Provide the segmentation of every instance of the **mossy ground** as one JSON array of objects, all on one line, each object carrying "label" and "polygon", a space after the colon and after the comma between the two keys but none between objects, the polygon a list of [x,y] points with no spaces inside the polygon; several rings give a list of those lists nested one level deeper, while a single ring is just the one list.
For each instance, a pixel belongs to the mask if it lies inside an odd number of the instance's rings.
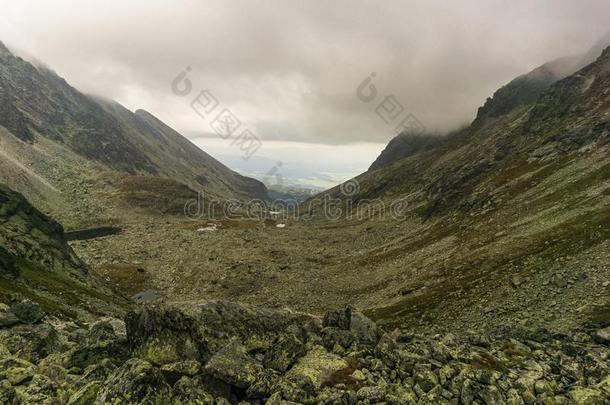
[{"label": "mossy ground", "polygon": [[101,283],[97,286],[92,285],[93,280],[84,279],[80,281],[68,275],[50,271],[39,265],[21,259],[17,264],[19,271],[19,277],[15,279],[0,277],[0,301],[8,302],[10,298],[16,294],[22,297],[30,299],[38,303],[44,311],[48,314],[65,318],[79,318],[86,311],[91,314],[101,316],[105,314],[114,312],[118,308],[128,308],[128,302],[119,298],[109,290],[100,287]]}]

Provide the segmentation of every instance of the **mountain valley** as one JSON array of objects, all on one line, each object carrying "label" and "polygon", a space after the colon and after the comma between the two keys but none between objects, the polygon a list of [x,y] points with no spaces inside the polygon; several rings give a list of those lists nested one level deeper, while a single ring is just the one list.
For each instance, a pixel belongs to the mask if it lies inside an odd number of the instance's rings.
[{"label": "mountain valley", "polygon": [[23,60],[0,43],[0,302],[0,403],[99,404],[135,403],[158,404],[298,403],[487,404],[604,404],[610,399],[610,47],[591,58],[550,63],[510,83],[485,102],[472,124],[446,136],[428,137],[404,133],[397,136],[366,173],[298,203],[272,206],[265,184],[232,171],[145,110],[132,112],[117,103],[82,94],[49,69]]}]

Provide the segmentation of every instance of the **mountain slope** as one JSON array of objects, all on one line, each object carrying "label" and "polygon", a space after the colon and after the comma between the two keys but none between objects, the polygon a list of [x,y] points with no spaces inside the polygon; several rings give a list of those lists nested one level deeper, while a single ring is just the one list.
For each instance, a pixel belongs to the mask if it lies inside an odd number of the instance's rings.
[{"label": "mountain slope", "polygon": [[87,267],[76,255],[67,243],[62,226],[36,209],[22,196],[5,187],[0,184],[0,302],[8,302],[16,296],[30,299],[40,304],[43,310],[55,315],[66,315],[73,316],[86,313],[115,313],[123,301],[107,289],[97,280],[89,275]]},{"label": "mountain slope", "polygon": [[[86,161],[93,174],[105,171],[112,172],[109,177],[121,178],[126,175],[168,178],[185,185],[196,191],[203,191],[218,198],[235,198],[239,199],[266,198],[266,189],[261,182],[241,176],[214,159],[179,134],[145,111],[131,112],[117,103],[84,95],[72,87],[48,68],[36,66],[12,54],[4,45],[0,45],[0,126],[6,128],[8,134],[27,145],[25,155],[44,154],[48,154],[59,160],[56,165],[61,166],[63,160]],[[50,182],[48,172],[39,167],[29,167],[30,171],[62,190],[62,184]],[[28,159],[22,155],[9,155],[18,166]],[[18,189],[26,194],[32,191],[15,183]],[[15,143],[5,137],[4,144]],[[10,154],[10,149],[3,149],[5,155]]]},{"label": "mountain slope", "polygon": [[[472,126],[483,126],[487,120],[495,120],[522,106],[529,105],[533,103],[556,82],[574,73],[595,61],[599,55],[610,42],[610,34],[603,38],[587,52],[579,55],[561,58],[544,64],[525,74],[514,79],[499,89],[479,108]],[[398,160],[408,157],[419,151],[429,149],[442,142],[441,137],[423,136],[415,136],[407,134],[400,134],[391,140],[384,150],[371,166],[369,170],[376,170]],[[463,131],[459,130],[447,135],[447,137],[459,137]]]},{"label": "mountain slope", "polygon": [[402,133],[392,139],[377,158],[370,166],[369,171],[376,170],[386,166],[393,162],[406,158],[413,155],[438,146],[442,141],[441,137],[430,135],[417,135]]},{"label": "mountain slope", "polygon": [[610,279],[610,129],[610,47],[593,63],[553,85],[532,103],[518,106],[493,120],[476,123],[456,137],[446,138],[441,144],[357,177],[358,192],[345,196],[345,186],[328,191],[328,197],[342,200],[344,209],[367,200],[388,206],[397,200],[407,207],[405,215],[397,219],[387,218],[374,226],[370,217],[362,228],[385,227],[385,242],[381,245],[371,244],[352,259],[332,269],[327,278],[336,281],[340,274],[348,274],[353,283],[344,287],[342,294],[370,309],[368,313],[382,322],[446,325],[496,325],[500,323],[531,322],[561,325],[602,317],[607,320],[610,306],[605,280]]}]

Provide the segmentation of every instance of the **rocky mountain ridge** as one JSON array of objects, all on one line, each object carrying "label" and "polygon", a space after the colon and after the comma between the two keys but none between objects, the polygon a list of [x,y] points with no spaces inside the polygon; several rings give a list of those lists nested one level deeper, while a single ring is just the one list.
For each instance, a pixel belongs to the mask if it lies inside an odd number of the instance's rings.
[{"label": "rocky mountain ridge", "polygon": [[[115,102],[85,95],[74,88],[49,68],[32,64],[14,55],[3,44],[0,56],[0,126],[5,128],[0,137],[0,152],[7,158],[2,161],[3,168],[0,180],[33,199],[36,204],[50,210],[59,205],[62,198],[70,200],[64,204],[69,209],[85,199],[89,204],[96,204],[97,198],[87,195],[76,195],[66,181],[94,182],[92,186],[99,189],[111,184],[113,188],[121,188],[122,179],[145,177],[153,179],[169,179],[192,189],[194,195],[203,191],[212,198],[245,200],[255,198],[267,199],[266,187],[259,181],[242,176],[226,167],[149,113],[139,110],[134,113]],[[151,192],[145,185],[131,181],[135,192]],[[53,176],[53,172],[73,171],[70,176]],[[41,178],[45,185],[39,185]]]},{"label": "rocky mountain ridge", "polygon": [[[485,121],[495,120],[520,107],[532,104],[555,83],[575,73],[586,66],[594,62],[610,43],[610,36],[607,35],[588,51],[584,54],[560,58],[542,65],[514,79],[493,93],[477,111],[476,117],[471,126],[475,128],[484,125]],[[393,138],[381,154],[371,166],[369,170],[375,170],[388,165],[393,162],[406,158],[418,152],[438,146],[456,137],[460,137],[464,130],[458,130],[444,136],[429,134],[425,134],[421,136],[415,136],[407,134],[400,134]]]}]

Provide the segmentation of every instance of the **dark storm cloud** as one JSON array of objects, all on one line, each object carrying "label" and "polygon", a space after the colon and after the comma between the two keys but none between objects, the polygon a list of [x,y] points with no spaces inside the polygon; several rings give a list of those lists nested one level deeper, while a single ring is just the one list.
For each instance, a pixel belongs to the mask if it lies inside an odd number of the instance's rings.
[{"label": "dark storm cloud", "polygon": [[207,88],[263,138],[335,144],[363,141],[384,142],[394,134],[396,126],[388,126],[374,112],[374,103],[364,104],[356,96],[356,87],[373,71],[376,75],[374,83],[381,97],[392,95],[431,131],[447,131],[472,120],[478,106],[501,85],[543,63],[561,56],[583,52],[605,33],[610,15],[607,0],[574,2],[569,0],[507,1],[331,1],[120,1],[37,1],[5,2],[0,20],[0,38],[12,47],[43,60],[74,85],[83,90],[119,100],[131,108],[145,108],[185,133],[210,132],[207,124],[194,114],[185,101],[170,91],[170,81],[187,66],[192,67],[191,79],[197,88]]}]

